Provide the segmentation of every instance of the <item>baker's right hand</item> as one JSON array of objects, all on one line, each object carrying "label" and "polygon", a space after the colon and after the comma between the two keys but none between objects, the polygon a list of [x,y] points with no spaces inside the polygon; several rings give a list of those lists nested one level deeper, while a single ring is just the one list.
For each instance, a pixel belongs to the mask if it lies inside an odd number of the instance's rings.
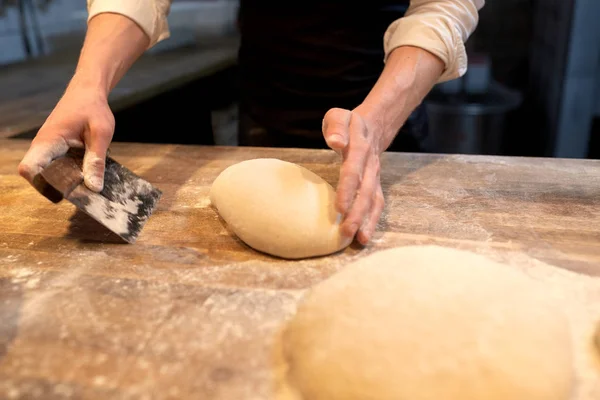
[{"label": "baker's right hand", "polygon": [[114,117],[109,107],[107,97],[104,91],[72,81],[62,97],[33,140],[29,149],[18,167],[19,174],[33,184],[34,177],[53,160],[62,156],[72,147],[77,148],[85,148],[85,154],[83,162],[83,172],[85,185],[90,189],[97,192],[102,190],[104,183],[104,174],[106,153],[113,136],[115,124]]}]

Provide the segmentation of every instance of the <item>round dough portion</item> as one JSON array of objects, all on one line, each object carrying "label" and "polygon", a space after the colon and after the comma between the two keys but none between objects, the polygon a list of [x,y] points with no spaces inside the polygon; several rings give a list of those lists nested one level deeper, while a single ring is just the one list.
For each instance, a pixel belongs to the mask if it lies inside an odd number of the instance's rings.
[{"label": "round dough portion", "polygon": [[287,365],[287,380],[293,392],[300,393],[303,400],[483,400],[525,399],[530,400],[566,400],[570,398],[574,376],[569,322],[557,303],[548,298],[540,284],[521,272],[468,252],[433,246],[410,246],[378,252],[360,259],[330,278],[316,285],[300,303],[297,313],[283,331],[283,355]]},{"label": "round dough portion", "polygon": [[343,237],[340,232],[339,225],[341,218],[335,207],[335,191],[332,186],[319,176],[302,166],[276,159],[253,159],[230,166],[221,173],[213,183],[210,193],[210,200],[226,223],[239,238],[252,248],[281,258],[296,259],[327,255],[338,251],[349,245],[353,239]]}]

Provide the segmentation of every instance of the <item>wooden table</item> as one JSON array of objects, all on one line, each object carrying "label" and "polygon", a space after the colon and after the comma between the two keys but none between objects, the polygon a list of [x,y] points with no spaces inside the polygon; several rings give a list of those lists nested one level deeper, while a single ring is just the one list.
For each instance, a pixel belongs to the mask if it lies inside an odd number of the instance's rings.
[{"label": "wooden table", "polygon": [[[75,69],[78,53],[51,56],[0,68],[0,138],[11,137],[39,129],[46,119],[60,98]],[[239,42],[236,37],[226,40],[222,40],[210,47],[187,47],[161,53],[143,55],[124,77],[110,95],[109,100],[113,112],[121,110],[165,92],[182,86],[201,77],[205,77],[234,65],[237,61],[237,54]]]},{"label": "wooden table", "polygon": [[276,157],[305,165],[335,185],[339,166],[336,155],[328,151],[234,148],[208,148],[159,145],[114,144],[113,156],[164,190],[164,197],[135,245],[117,244],[91,220],[76,212],[69,203],[53,205],[40,196],[14,172],[28,144],[19,140],[0,140],[0,357],[0,398],[88,399],[93,398],[160,399],[269,399],[273,390],[271,347],[274,334],[293,311],[304,290],[329,276],[351,260],[378,249],[411,244],[436,244],[477,251],[491,249],[501,254],[518,253],[579,273],[600,277],[600,161],[437,155],[387,154],[383,161],[382,181],[388,205],[373,243],[363,250],[355,246],[339,254],[318,259],[288,262],[266,256],[249,249],[229,234],[206,198],[212,181],[226,166],[249,158]]}]

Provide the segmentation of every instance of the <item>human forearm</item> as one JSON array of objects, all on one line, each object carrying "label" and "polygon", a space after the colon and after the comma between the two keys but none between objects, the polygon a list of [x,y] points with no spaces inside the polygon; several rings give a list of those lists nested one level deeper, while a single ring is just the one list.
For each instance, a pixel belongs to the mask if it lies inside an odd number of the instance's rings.
[{"label": "human forearm", "polygon": [[378,133],[380,150],[384,151],[391,143],[399,129],[436,83],[456,78],[465,73],[467,66],[467,58],[464,43],[476,28],[478,21],[478,11],[484,4],[484,0],[412,0],[405,17],[398,20],[391,24],[384,37],[384,44],[386,56],[386,65],[380,78],[371,92],[357,111],[369,114],[366,120],[378,126],[374,131]]},{"label": "human forearm", "polygon": [[479,20],[478,12],[485,4],[485,0],[411,0],[409,8],[405,16],[392,23],[387,30],[384,36],[384,47],[386,59],[395,48],[405,46],[412,46],[421,48],[435,55],[444,62],[445,67],[439,81],[446,81],[460,77],[465,73],[467,66],[467,57],[464,44],[476,28]]},{"label": "human forearm", "polygon": [[361,243],[366,244],[372,236],[384,206],[384,198],[380,180],[380,154],[387,149],[397,133],[412,112],[437,82],[458,77],[466,70],[466,56],[464,42],[475,28],[478,20],[478,10],[484,5],[484,0],[412,0],[406,17],[392,23],[385,35],[384,41],[386,65],[378,81],[361,104],[352,111],[337,108],[331,109],[325,114],[323,122],[323,134],[329,147],[338,152],[343,158],[337,190],[336,207],[344,217],[341,227],[343,234],[350,237],[355,235]]},{"label": "human forearm", "polygon": [[130,19],[122,15],[110,13],[103,13],[96,16],[89,21],[87,33],[72,83],[82,84],[100,90],[107,95],[123,76],[135,61],[145,50],[148,46],[150,39],[138,25]]},{"label": "human forearm", "polygon": [[441,59],[420,48],[408,46],[403,46],[397,48],[390,53],[385,67],[379,79],[369,94],[356,111],[362,115],[368,123],[376,125],[374,132],[378,132],[379,152],[383,152],[391,143],[399,130],[413,111],[417,107],[439,79],[444,69],[444,64]]},{"label": "human forearm", "polygon": [[63,155],[72,147],[86,148],[83,163],[83,174],[85,183],[89,189],[99,192],[103,187],[106,152],[114,134],[115,120],[108,103],[108,93],[119,81],[139,56],[149,47],[168,36],[168,28],[166,22],[170,0],[87,0],[89,14],[87,33],[74,76],[64,94],[34,138],[28,151],[19,165],[19,173],[35,187],[35,177],[53,160]]},{"label": "human forearm", "polygon": [[107,100],[108,94],[135,61],[148,46],[149,38],[136,23],[124,16],[112,13],[103,13],[96,16],[89,21],[87,33],[75,73],[66,91],[33,140],[29,149],[19,166],[19,173],[36,187],[35,176],[53,160],[63,155],[72,147],[85,147],[86,151],[83,161],[83,173],[84,181],[88,188],[94,191],[101,191],[103,186],[106,153],[113,136],[115,121]]}]

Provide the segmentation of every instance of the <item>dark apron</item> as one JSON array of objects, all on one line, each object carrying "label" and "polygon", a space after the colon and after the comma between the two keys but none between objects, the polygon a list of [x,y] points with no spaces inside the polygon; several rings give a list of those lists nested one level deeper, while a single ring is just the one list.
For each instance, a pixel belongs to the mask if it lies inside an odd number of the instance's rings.
[{"label": "dark apron", "polygon": [[[326,148],[321,129],[322,118],[329,109],[334,107],[353,109],[363,101],[377,80],[383,68],[383,36],[390,23],[404,15],[410,1],[383,1],[379,0],[350,2],[338,0],[316,1],[292,1],[240,0],[239,26],[242,38],[239,55],[241,86],[239,144],[253,146]],[[418,109],[406,123],[392,147],[393,150],[418,151],[426,128],[426,119],[422,109]]]}]

